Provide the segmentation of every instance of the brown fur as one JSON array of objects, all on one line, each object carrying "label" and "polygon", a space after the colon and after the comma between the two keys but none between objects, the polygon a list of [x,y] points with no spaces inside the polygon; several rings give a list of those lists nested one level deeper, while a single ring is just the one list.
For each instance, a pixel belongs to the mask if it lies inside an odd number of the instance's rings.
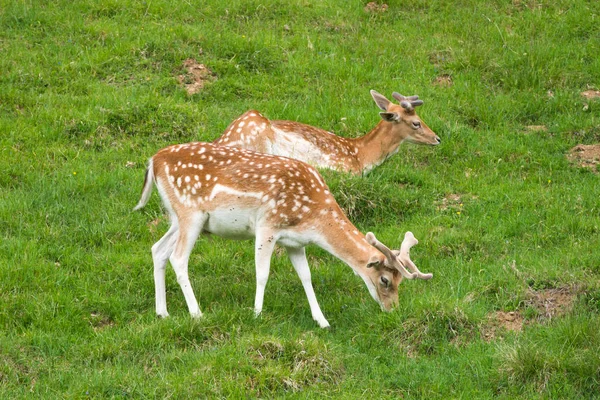
[{"label": "brown fur", "polygon": [[[341,137],[325,130],[298,122],[281,120],[270,121],[255,110],[249,110],[230,124],[222,136],[212,142],[222,146],[229,146],[267,153],[274,154],[277,142],[284,139],[277,135],[286,135],[289,141],[303,140],[311,144],[322,156],[322,160],[316,161],[309,159],[309,155],[301,153],[289,154],[279,154],[310,163],[317,167],[328,168],[356,174],[361,174],[380,164],[397,151],[400,144],[404,141],[420,144],[437,145],[440,141],[439,137],[420,119],[412,107],[408,109],[391,102],[377,93],[376,103],[388,113],[394,113],[398,119],[393,121],[381,120],[368,134],[355,139]],[[420,122],[420,127],[415,129],[412,122]]]},{"label": "brown fur", "polygon": [[[150,197],[153,179],[156,183],[164,203],[172,218],[172,227],[153,248],[158,315],[167,315],[164,299],[164,266],[169,255],[192,315],[201,315],[187,276],[187,264],[190,253],[198,234],[204,232],[235,238],[255,238],[257,265],[257,278],[264,294],[264,282],[258,278],[258,266],[268,274],[268,260],[276,242],[280,243],[295,255],[297,263],[307,263],[302,248],[311,243],[320,246],[345,262],[364,279],[371,293],[384,309],[389,310],[397,303],[399,285],[403,276],[411,278],[417,276],[409,274],[395,256],[385,255],[372,245],[363,234],[356,229],[339,207],[319,173],[314,167],[297,160],[229,147],[223,147],[208,143],[198,142],[171,146],[161,150],[152,158],[141,199],[136,209],[143,207]],[[256,311],[261,312],[262,297],[257,290]],[[326,320],[316,318],[324,327]],[[383,276],[389,284],[382,283]]]}]

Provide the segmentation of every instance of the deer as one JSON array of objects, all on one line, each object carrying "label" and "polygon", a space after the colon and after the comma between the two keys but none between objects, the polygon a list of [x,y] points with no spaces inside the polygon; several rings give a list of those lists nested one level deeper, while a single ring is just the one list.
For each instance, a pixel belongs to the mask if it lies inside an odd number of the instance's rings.
[{"label": "deer", "polygon": [[392,309],[398,304],[398,286],[402,279],[431,279],[433,274],[423,274],[410,259],[410,248],[418,243],[413,234],[407,232],[399,250],[391,250],[379,241],[373,233],[362,234],[347,218],[335,200],[319,172],[313,167],[298,160],[203,142],[170,145],[157,152],[149,161],[141,196],[133,211],[138,210],[147,204],[155,184],[171,222],[169,229],[152,247],[155,286],[156,314],[161,317],[167,317],[165,278],[167,261],[171,264],[184,296],[191,317],[196,318],[203,316],[193,291],[188,274],[188,262],[193,247],[200,234],[213,235],[233,239],[254,239],[256,286],[254,309],[256,317],[262,313],[264,295],[270,269],[270,259],[277,243],[284,248],[302,284],[314,319],[322,329],[330,326],[319,306],[312,284],[305,248],[308,244],[316,244],[347,264],[365,283],[370,294],[386,312]]},{"label": "deer", "polygon": [[398,152],[400,143],[405,142],[437,146],[441,143],[441,139],[416,114],[415,108],[423,104],[417,95],[407,97],[395,92],[391,95],[400,103],[396,104],[374,90],[370,90],[371,96],[380,110],[381,121],[366,135],[356,138],[344,138],[322,129],[298,122],[281,120],[269,120],[256,110],[249,110],[231,123],[222,135],[212,142],[219,145],[235,147],[298,159],[319,168],[331,169],[359,175],[367,173]]}]

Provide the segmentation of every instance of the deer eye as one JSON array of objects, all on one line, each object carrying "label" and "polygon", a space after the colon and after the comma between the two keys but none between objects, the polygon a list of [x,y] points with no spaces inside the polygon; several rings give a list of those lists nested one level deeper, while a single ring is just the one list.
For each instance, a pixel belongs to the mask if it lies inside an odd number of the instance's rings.
[{"label": "deer eye", "polygon": [[381,275],[380,280],[382,284],[383,285],[387,287],[388,285],[389,287],[389,281],[387,277],[383,276],[382,277]]},{"label": "deer eye", "polygon": [[413,128],[417,129],[421,127],[421,122],[419,121],[413,121],[412,124]]}]

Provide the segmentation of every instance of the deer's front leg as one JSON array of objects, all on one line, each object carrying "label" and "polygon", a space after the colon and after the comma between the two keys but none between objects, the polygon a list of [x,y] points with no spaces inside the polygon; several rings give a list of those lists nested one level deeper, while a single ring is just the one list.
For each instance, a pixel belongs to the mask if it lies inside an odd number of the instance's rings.
[{"label": "deer's front leg", "polygon": [[325,318],[319,306],[311,281],[311,275],[304,248],[290,248],[286,248],[289,257],[303,285],[310,307],[313,319],[318,323],[321,328],[326,328],[330,326],[328,322]]},{"label": "deer's front leg", "polygon": [[265,288],[269,277],[271,257],[276,243],[273,232],[265,231],[259,232],[258,229],[256,234],[255,249],[256,282],[257,283],[254,310],[257,317],[262,311]]}]

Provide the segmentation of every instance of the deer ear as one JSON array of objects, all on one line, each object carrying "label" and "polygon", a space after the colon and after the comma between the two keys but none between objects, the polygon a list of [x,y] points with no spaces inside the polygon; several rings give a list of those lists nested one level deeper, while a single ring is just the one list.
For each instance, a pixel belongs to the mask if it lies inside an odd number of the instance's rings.
[{"label": "deer ear", "polygon": [[381,258],[376,256],[372,256],[369,260],[366,266],[368,268],[373,268],[378,269],[378,267],[382,264],[382,260]]},{"label": "deer ear", "polygon": [[399,121],[400,119],[399,115],[397,113],[387,112],[380,112],[380,115],[382,119],[386,121],[391,122]]},{"label": "deer ear", "polygon": [[389,107],[390,102],[387,98],[374,90],[371,90],[370,93],[375,102],[380,109],[384,111],[387,111],[388,105]]}]

